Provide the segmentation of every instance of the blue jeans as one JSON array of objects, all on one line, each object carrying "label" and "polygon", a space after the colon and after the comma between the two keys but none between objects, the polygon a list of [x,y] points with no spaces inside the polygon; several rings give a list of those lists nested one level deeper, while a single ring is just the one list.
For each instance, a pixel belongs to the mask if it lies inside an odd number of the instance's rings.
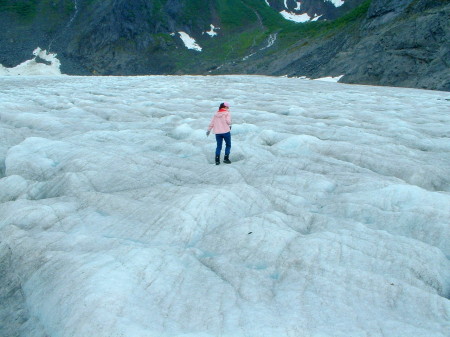
[{"label": "blue jeans", "polygon": [[231,133],[229,132],[222,134],[217,134],[215,135],[217,144],[216,151],[216,156],[219,156],[221,152],[222,148],[223,140],[225,140],[226,146],[225,151],[225,155],[229,155],[230,154],[231,144]]}]

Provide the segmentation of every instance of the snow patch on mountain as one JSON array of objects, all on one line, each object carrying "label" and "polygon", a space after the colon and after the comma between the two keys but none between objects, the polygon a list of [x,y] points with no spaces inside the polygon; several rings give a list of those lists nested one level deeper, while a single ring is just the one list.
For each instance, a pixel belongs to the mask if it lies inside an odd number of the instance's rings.
[{"label": "snow patch on mountain", "polygon": [[339,7],[343,5],[345,2],[345,0],[325,0],[332,3],[335,7]]},{"label": "snow patch on mountain", "polygon": [[202,51],[202,47],[199,47],[201,46],[197,44],[196,40],[183,31],[179,31],[178,33],[185,46],[189,49],[195,50],[198,51]]},{"label": "snow patch on mountain", "polygon": [[207,34],[211,36],[212,37],[217,36],[218,34],[215,30],[221,29],[218,27],[216,27],[212,24],[210,24],[210,30],[205,32]]},{"label": "snow patch on mountain", "polygon": [[297,14],[283,10],[280,13],[285,19],[299,23],[302,23],[310,21],[314,21],[318,19],[320,17],[316,16],[312,17],[307,14],[308,13],[301,14]]},{"label": "snow patch on mountain", "polygon": [[15,67],[11,68],[4,67],[3,65],[0,65],[0,76],[16,76],[23,75],[27,76],[40,75],[62,75],[60,69],[61,63],[57,58],[57,54],[53,53],[49,53],[45,50],[38,47],[32,52],[35,57],[20,64]]}]

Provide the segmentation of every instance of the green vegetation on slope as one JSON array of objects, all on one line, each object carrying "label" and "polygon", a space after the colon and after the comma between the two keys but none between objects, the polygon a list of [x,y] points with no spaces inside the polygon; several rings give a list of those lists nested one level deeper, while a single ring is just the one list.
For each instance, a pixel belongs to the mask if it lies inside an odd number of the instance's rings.
[{"label": "green vegetation on slope", "polygon": [[[193,65],[194,60],[202,59],[209,63],[217,66],[227,61],[234,60],[239,61],[243,57],[257,51],[263,47],[270,34],[277,33],[277,44],[266,50],[267,53],[272,54],[284,49],[293,47],[298,48],[312,42],[311,40],[331,37],[342,29],[359,23],[365,17],[372,0],[365,0],[361,5],[337,20],[329,21],[320,21],[304,23],[297,23],[284,19],[278,12],[266,5],[264,1],[254,0],[237,1],[248,10],[242,12],[253,20],[246,19],[247,26],[239,25],[239,21],[234,17],[236,12],[231,5],[227,8],[228,1],[216,0],[217,8],[221,9],[220,15],[222,22],[226,22],[230,25],[221,28],[219,36],[213,39],[202,41],[203,52],[192,59],[192,51],[189,57],[182,57],[177,61],[181,68],[187,64]],[[242,31],[237,34],[230,30],[237,30],[239,26]],[[299,41],[303,41],[299,46]]]},{"label": "green vegetation on slope", "polygon": [[357,22],[365,17],[371,2],[371,0],[366,0],[358,7],[338,19],[330,21],[319,21],[297,24],[281,29],[279,37],[288,41],[286,42],[293,42],[300,38],[313,38],[332,33]]},{"label": "green vegetation on slope", "polygon": [[[265,55],[275,55],[287,49],[296,49],[320,39],[326,39],[347,28],[357,24],[365,17],[371,1],[366,0],[357,8],[337,20],[302,23],[297,23],[284,19],[279,12],[268,6],[263,0],[180,0],[175,4],[166,0],[147,0],[146,4],[140,2],[144,10],[152,9],[146,13],[150,27],[159,27],[153,31],[141,31],[139,22],[134,19],[139,10],[138,6],[129,6],[109,0],[81,0],[79,4],[81,9],[78,19],[79,24],[88,26],[99,15],[105,15],[104,9],[119,9],[130,13],[123,13],[130,21],[129,29],[131,33],[105,45],[105,52],[134,55],[139,59],[138,51],[144,59],[146,55],[153,55],[173,63],[180,72],[199,72],[228,63],[240,62],[244,57],[254,53],[261,55],[260,49],[266,47],[269,36],[277,34],[276,44],[263,51]],[[0,13],[5,12],[17,22],[17,26],[30,27],[38,27],[49,36],[55,34],[66,22],[75,9],[73,1],[69,0],[0,0]],[[169,36],[168,27],[178,29],[190,29],[190,33],[204,49],[201,53],[183,48],[174,48],[180,46],[181,40]],[[201,33],[209,29],[211,22],[219,26],[218,36],[213,38]],[[75,31],[72,42],[81,37]],[[91,52],[94,59],[99,50]],[[146,50],[142,50],[142,45],[149,46]]]},{"label": "green vegetation on slope", "polygon": [[36,11],[38,0],[0,0],[0,12],[6,11],[11,12],[17,14],[20,18],[25,19],[32,19],[36,15]]},{"label": "green vegetation on slope", "polygon": [[46,22],[52,25],[66,19],[75,9],[74,1],[60,0],[0,0],[0,12],[13,13],[26,24],[31,22],[39,13],[40,18],[45,18]]}]

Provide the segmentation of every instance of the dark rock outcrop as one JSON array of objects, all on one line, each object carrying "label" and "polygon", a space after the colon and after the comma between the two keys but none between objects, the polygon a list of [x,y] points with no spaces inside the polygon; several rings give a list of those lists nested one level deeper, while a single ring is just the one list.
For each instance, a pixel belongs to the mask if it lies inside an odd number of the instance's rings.
[{"label": "dark rock outcrop", "polygon": [[[402,6],[396,4],[393,11],[381,12],[376,16],[379,0],[373,2],[375,8],[370,11],[366,22],[362,29],[362,33],[366,35],[352,48],[350,62],[356,65],[347,71],[344,81],[348,83],[365,83],[445,90],[450,90],[450,32],[450,4],[439,6],[444,1],[402,1]],[[399,16],[403,12],[404,17],[398,20],[394,19],[393,15]]]},{"label": "dark rock outcrop", "polygon": [[262,73],[275,75],[304,76],[314,78],[345,75],[340,82],[350,83],[397,86],[450,91],[450,10],[449,1],[433,0],[403,0],[399,1],[383,0],[373,0],[364,19],[360,23],[351,25],[330,35],[317,39],[300,39],[292,49],[277,54],[275,59],[273,55],[259,56],[252,64],[227,66],[222,72]]}]

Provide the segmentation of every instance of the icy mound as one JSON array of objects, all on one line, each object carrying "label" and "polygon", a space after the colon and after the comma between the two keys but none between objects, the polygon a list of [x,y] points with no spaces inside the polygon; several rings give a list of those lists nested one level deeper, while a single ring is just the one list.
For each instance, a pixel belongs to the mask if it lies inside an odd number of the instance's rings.
[{"label": "icy mound", "polygon": [[35,57],[20,64],[15,67],[11,68],[4,67],[0,63],[0,76],[15,76],[22,75],[27,76],[42,75],[46,75],[50,76],[61,75],[60,67],[61,65],[60,61],[56,58],[57,54],[47,52],[38,47],[32,52]]},{"label": "icy mound", "polygon": [[[448,336],[450,281],[450,115],[443,113],[449,106],[446,93],[404,89],[366,87],[286,78],[226,76],[214,77],[5,78],[0,84],[0,309],[0,336],[143,336],[343,336]],[[232,101],[233,125],[232,165],[213,165],[214,140],[205,136],[205,128],[221,100]]]}]

